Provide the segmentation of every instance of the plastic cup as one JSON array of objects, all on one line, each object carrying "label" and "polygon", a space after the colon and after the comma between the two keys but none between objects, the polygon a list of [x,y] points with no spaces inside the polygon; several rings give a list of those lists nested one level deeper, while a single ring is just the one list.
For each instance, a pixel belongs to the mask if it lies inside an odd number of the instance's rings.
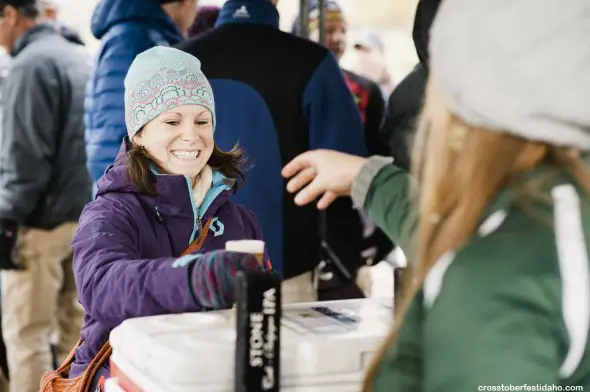
[{"label": "plastic cup", "polygon": [[260,240],[236,240],[232,241],[226,241],[225,251],[229,251],[253,254],[257,259],[260,265],[263,265],[264,262],[263,257],[264,259],[265,242]]}]

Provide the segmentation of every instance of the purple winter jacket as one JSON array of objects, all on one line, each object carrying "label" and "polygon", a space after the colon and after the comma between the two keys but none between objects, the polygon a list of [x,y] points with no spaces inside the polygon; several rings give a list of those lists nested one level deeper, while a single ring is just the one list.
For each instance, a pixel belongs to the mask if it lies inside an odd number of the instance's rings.
[{"label": "purple winter jacket", "polygon": [[[193,299],[189,285],[187,263],[174,263],[199,233],[200,224],[212,218],[208,234],[200,252],[223,249],[226,241],[240,239],[262,239],[257,219],[251,211],[230,201],[232,182],[219,173],[214,171],[212,188],[207,194],[200,208],[194,209],[192,188],[187,177],[176,175],[155,175],[156,197],[140,192],[126,178],[126,160],[127,142],[124,141],[115,163],[98,182],[97,199],[86,206],[80,218],[78,230],[73,240],[74,269],[79,299],[85,310],[85,320],[80,334],[84,342],[77,350],[75,361],[71,369],[70,378],[80,375],[107,340],[111,330],[129,318],[165,314],[201,311]],[[109,377],[109,364],[100,369],[94,384],[102,376]]]}]

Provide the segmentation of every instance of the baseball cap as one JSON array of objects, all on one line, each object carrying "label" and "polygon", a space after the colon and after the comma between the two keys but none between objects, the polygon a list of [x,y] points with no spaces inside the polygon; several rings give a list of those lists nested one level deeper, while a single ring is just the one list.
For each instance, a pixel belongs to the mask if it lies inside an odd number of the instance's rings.
[{"label": "baseball cap", "polygon": [[364,48],[372,50],[384,51],[384,46],[382,41],[377,32],[372,30],[367,30],[360,33],[353,41],[353,47],[357,49]]}]

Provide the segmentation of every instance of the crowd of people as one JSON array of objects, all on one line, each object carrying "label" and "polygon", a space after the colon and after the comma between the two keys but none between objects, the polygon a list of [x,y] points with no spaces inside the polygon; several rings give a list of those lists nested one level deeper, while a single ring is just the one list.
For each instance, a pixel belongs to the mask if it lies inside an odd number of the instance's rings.
[{"label": "crowd of people", "polygon": [[[370,293],[369,265],[384,258],[393,249],[393,243],[346,200],[339,201],[324,214],[312,208],[298,208],[285,188],[280,169],[290,160],[309,149],[329,148],[352,154],[388,154],[379,134],[387,82],[380,74],[379,84],[338,66],[346,44],[347,22],[336,1],[326,2],[328,42],[325,48],[311,41],[318,41],[318,3],[310,2],[310,41],[279,30],[279,15],[274,2],[266,0],[229,1],[222,7],[198,7],[197,0],[100,1],[92,14],[91,31],[101,44],[94,59],[89,58],[78,35],[60,22],[58,5],[48,0],[2,0],[3,25],[0,34],[10,72],[3,80],[2,165],[0,200],[3,335],[7,354],[4,370],[13,391],[35,391],[44,372],[60,364],[81,337],[69,376],[82,375],[105,342],[111,329],[127,317],[225,307],[231,302],[231,282],[211,292],[200,293],[201,286],[185,289],[186,301],[165,302],[179,293],[161,291],[161,272],[145,267],[159,257],[180,257],[187,246],[207,233],[200,253],[211,254],[216,266],[201,271],[189,257],[183,261],[197,280],[214,275],[216,282],[225,282],[237,257],[215,253],[228,239],[263,238],[274,270],[282,273],[284,302],[360,298]],[[177,56],[177,78],[190,74],[209,87],[196,89],[178,84],[169,88],[184,96],[182,105],[198,105],[207,109],[195,114],[168,106],[156,110],[146,96],[159,97],[155,80],[170,80],[173,73],[146,75],[163,61]],[[192,116],[201,131],[210,130],[212,135],[189,135],[181,126]],[[367,39],[356,46],[369,52],[375,40]],[[108,362],[101,365],[95,381],[108,374]],[[153,56],[133,68],[132,64],[148,52]],[[187,273],[178,267],[169,272],[179,278]],[[136,115],[130,107],[132,100],[141,101]],[[183,285],[171,279],[170,290],[177,290]],[[153,135],[167,131],[168,140]],[[136,231],[141,227],[153,228],[150,232]],[[133,207],[120,208],[134,199]],[[162,128],[178,130],[176,136]],[[175,46],[177,52],[161,51]],[[171,262],[159,266],[168,270]],[[178,56],[179,51],[194,57]],[[141,302],[153,297],[151,304]]]},{"label": "crowd of people", "polygon": [[[590,147],[588,49],[590,2],[573,0],[565,7],[560,0],[419,0],[413,37],[420,62],[394,89],[391,76],[372,59],[384,50],[378,36],[368,33],[354,42],[354,49],[367,54],[364,73],[341,68],[339,62],[347,47],[347,19],[336,0],[325,0],[326,46],[320,44],[319,2],[310,0],[307,39],[296,19],[291,32],[280,31],[276,0],[227,0],[222,7],[198,7],[198,0],[100,0],[92,16],[92,33],[102,44],[91,61],[78,35],[59,22],[57,8],[48,0],[0,0],[0,44],[8,51],[2,80],[0,144],[0,247],[2,335],[6,354],[0,363],[11,392],[48,391],[101,391],[109,372],[109,332],[128,318],[229,308],[233,305],[236,270],[276,271],[281,274],[283,303],[362,298],[368,294],[367,269],[399,245],[412,261],[394,327],[367,374],[365,391],[472,391],[483,385],[589,385],[590,276],[588,259],[590,174],[585,153]],[[227,240],[263,240],[267,246],[262,264],[253,255],[225,250]]]}]

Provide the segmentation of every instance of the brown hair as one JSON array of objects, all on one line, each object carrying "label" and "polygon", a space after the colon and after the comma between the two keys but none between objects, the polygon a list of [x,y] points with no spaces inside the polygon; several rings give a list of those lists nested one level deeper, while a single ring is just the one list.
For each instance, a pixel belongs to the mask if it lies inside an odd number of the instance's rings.
[{"label": "brown hair", "polygon": [[[167,172],[162,168],[155,161],[143,147],[131,142],[131,147],[127,153],[128,163],[128,178],[139,191],[155,195],[154,180],[155,178],[149,167],[154,164],[162,174]],[[244,170],[242,168],[246,162],[246,158],[242,149],[236,144],[230,151],[226,152],[222,151],[215,144],[212,154],[207,163],[213,170],[219,170],[226,178],[236,179],[232,189],[234,191],[244,184],[246,178]]]},{"label": "brown hair", "polygon": [[[488,204],[499,191],[509,185],[518,187],[519,201],[525,202],[539,196],[539,183],[523,182],[522,174],[542,164],[567,171],[586,192],[590,193],[590,171],[583,161],[579,152],[575,150],[522,139],[508,134],[470,126],[446,110],[435,86],[429,81],[423,117],[420,122],[414,153],[415,158],[413,170],[417,180],[419,222],[415,252],[409,253],[416,256],[415,264],[411,264],[404,284],[401,305],[396,311],[395,324],[367,371],[363,391],[370,392],[373,387],[373,381],[379,370],[379,365],[386,351],[396,340],[404,315],[421,286],[428,271],[443,254],[461,246],[476,229]],[[436,119],[432,123],[428,123],[429,119]]]}]

